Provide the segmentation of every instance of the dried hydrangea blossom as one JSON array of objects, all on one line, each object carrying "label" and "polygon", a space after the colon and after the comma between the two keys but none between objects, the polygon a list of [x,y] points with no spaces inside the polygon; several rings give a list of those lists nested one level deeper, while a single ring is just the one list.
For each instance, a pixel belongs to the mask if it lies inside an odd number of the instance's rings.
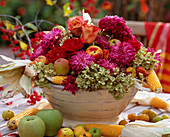
[{"label": "dried hydrangea blossom", "polygon": [[109,69],[112,74],[115,70],[115,68],[119,67],[114,63],[113,63],[106,59],[98,59],[100,60],[96,61],[96,65],[97,63],[100,67],[104,67],[105,69]]},{"label": "dried hydrangea blossom", "polygon": [[[78,75],[78,77],[76,79],[77,87],[83,90],[90,91],[92,91],[100,89],[108,89],[109,93],[113,95],[116,99],[121,99],[128,90],[128,88],[134,85],[135,83],[131,75],[127,75],[124,73],[120,73],[118,68],[115,69],[114,73],[110,74],[110,70],[103,67],[101,67],[93,62],[92,62],[90,66],[87,66],[85,70],[80,72]],[[116,91],[116,95],[115,93]]]},{"label": "dried hydrangea blossom", "polygon": [[[148,49],[144,48],[146,47],[141,47],[141,48],[137,53],[135,56],[135,60],[134,58],[132,65],[131,66],[135,68],[140,66],[146,69],[147,70],[151,69],[155,69],[156,65],[157,66],[159,62],[156,58],[155,60],[155,55],[151,55],[153,54],[149,51],[148,53]],[[159,55],[158,53],[157,56]]]}]

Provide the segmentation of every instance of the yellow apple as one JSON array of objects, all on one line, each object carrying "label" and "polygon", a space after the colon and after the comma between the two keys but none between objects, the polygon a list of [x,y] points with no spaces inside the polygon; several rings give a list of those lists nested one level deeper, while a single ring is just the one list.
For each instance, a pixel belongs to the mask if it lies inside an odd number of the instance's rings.
[{"label": "yellow apple", "polygon": [[103,52],[101,48],[95,45],[93,45],[91,46],[86,49],[86,53],[88,53],[88,54],[93,56],[94,58],[98,59],[102,59],[103,57]]},{"label": "yellow apple", "polygon": [[61,128],[58,133],[58,137],[74,137],[74,133],[73,133],[72,129],[68,128]]}]

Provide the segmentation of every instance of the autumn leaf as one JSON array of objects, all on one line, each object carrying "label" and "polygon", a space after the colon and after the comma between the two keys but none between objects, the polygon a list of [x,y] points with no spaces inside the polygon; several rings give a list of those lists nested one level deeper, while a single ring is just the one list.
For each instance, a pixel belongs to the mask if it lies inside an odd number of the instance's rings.
[{"label": "autumn leaf", "polygon": [[11,24],[10,21],[6,20],[8,21],[5,21],[5,25],[7,30],[15,28],[13,27],[15,26]]},{"label": "autumn leaf", "polygon": [[45,0],[47,5],[52,6],[58,1],[56,0],[52,1],[54,0]]},{"label": "autumn leaf", "polygon": [[26,50],[27,50],[28,45],[22,41],[19,41],[19,42],[21,49]]},{"label": "autumn leaf", "polygon": [[70,10],[70,5],[71,4],[67,3],[63,6],[64,14],[64,16],[67,16],[71,14],[72,12],[71,8]]}]

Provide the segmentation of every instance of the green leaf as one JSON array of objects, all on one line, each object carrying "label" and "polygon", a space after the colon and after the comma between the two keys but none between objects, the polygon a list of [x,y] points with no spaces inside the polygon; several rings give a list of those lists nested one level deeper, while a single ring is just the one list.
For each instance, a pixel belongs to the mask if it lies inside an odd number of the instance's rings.
[{"label": "green leaf", "polygon": [[10,21],[6,20],[8,21],[5,21],[5,25],[7,30],[12,29],[14,28],[14,24],[13,26]]},{"label": "green leaf", "polygon": [[[28,30],[26,31],[25,29],[26,34],[28,35],[36,31],[33,30]],[[26,36],[25,35],[21,30],[20,35],[20,37]]]},{"label": "green leaf", "polygon": [[25,26],[32,29],[32,30],[37,31],[37,27],[33,24],[32,23],[28,23],[23,26]]}]

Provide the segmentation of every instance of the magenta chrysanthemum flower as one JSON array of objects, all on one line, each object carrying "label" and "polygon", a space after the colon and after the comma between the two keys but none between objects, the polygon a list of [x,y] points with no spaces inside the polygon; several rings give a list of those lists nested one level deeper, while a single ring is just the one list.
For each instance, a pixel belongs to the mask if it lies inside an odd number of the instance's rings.
[{"label": "magenta chrysanthemum flower", "polygon": [[78,91],[78,89],[77,85],[75,81],[76,81],[76,77],[72,77],[72,75],[68,75],[70,76],[67,76],[66,80],[63,80],[62,84],[64,85],[64,89],[63,87],[62,91],[67,90],[65,91],[70,91],[71,93],[75,95],[76,91]]},{"label": "magenta chrysanthemum flower", "polygon": [[141,47],[142,45],[143,47],[143,44],[137,40],[135,36],[132,36],[132,39],[129,39],[128,42],[129,43],[138,51]]},{"label": "magenta chrysanthemum flower", "polygon": [[113,37],[111,38],[118,39],[122,42],[125,41],[127,42],[130,39],[132,39],[132,36],[130,28],[126,26],[125,21],[122,17],[119,17],[115,15],[116,16],[105,16],[104,18],[100,19],[99,24],[99,28],[103,29],[104,33],[105,33],[109,35]]},{"label": "magenta chrysanthemum flower", "polygon": [[154,52],[156,51],[152,48],[147,48],[147,52],[151,52],[151,55],[154,56],[154,59],[160,62],[156,65],[157,68],[158,65],[161,66],[161,63],[160,63],[162,60],[160,54],[161,56],[161,52]]},{"label": "magenta chrysanthemum flower", "polygon": [[54,29],[49,32],[50,33],[45,33],[42,37],[41,39],[44,45],[41,46],[46,46],[44,48],[52,47],[54,45],[58,45],[59,44],[59,40],[63,37],[61,36],[62,30],[61,29],[55,28]]},{"label": "magenta chrysanthemum flower", "polygon": [[37,46],[35,50],[34,48],[34,53],[31,54],[30,59],[31,60],[33,61],[34,59],[41,55],[45,55],[48,51],[47,51],[44,49],[43,48],[40,44],[39,42],[36,46]]},{"label": "magenta chrysanthemum flower", "polygon": [[69,59],[70,65],[70,66],[74,72],[78,74],[78,73],[86,68],[86,66],[89,66],[93,60],[94,62],[95,60],[96,59],[92,56],[88,56],[90,55],[84,51],[79,51]]},{"label": "magenta chrysanthemum flower", "polygon": [[[49,52],[47,51],[50,51],[53,46],[59,45],[59,41],[62,37],[61,35],[62,31],[61,29],[55,28],[54,29],[49,32],[50,33],[45,33],[41,38],[41,42],[37,44],[34,48],[34,52],[30,57],[31,60],[33,60],[39,56],[39,55],[45,55]],[[41,49],[41,54],[40,53],[38,50]]]},{"label": "magenta chrysanthemum flower", "polygon": [[98,59],[100,60],[96,61],[96,65],[97,63],[100,67],[104,67],[105,69],[109,69],[112,74],[114,72],[114,68],[115,68],[118,66],[114,63],[112,63],[108,60],[104,59]]},{"label": "magenta chrysanthemum flower", "polygon": [[109,49],[109,44],[108,39],[104,36],[97,36],[96,41],[97,44],[100,45],[101,48],[104,49]]},{"label": "magenta chrysanthemum flower", "polygon": [[136,52],[135,48],[130,44],[126,42],[122,42],[119,46],[110,46],[110,51],[109,58],[112,60],[110,61],[116,64],[120,67],[125,67],[130,65],[130,63],[135,59],[134,55],[135,57]]}]

